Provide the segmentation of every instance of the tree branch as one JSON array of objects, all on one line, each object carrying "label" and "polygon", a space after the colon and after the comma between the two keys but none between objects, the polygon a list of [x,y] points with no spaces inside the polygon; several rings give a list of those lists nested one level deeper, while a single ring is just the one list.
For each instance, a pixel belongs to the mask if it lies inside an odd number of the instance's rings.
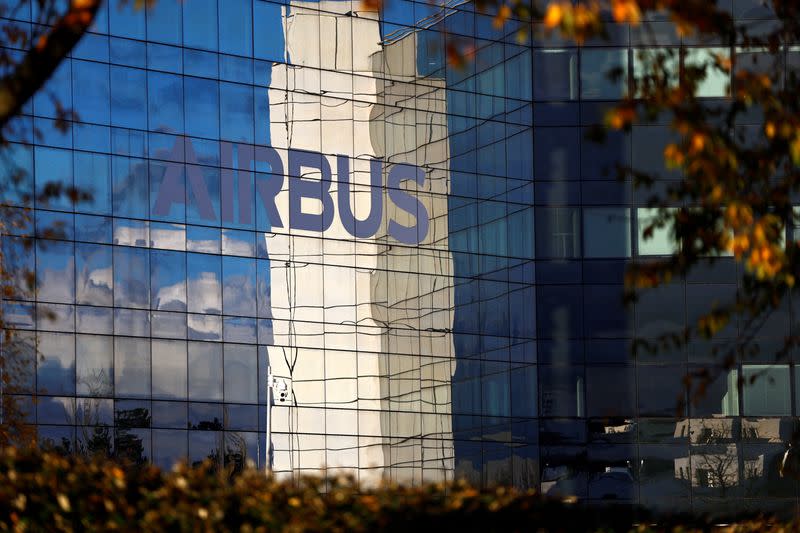
[{"label": "tree branch", "polygon": [[69,10],[59,19],[48,33],[42,35],[12,72],[0,81],[0,137],[11,119],[20,113],[21,109],[46,82],[64,59],[72,50],[93,23],[102,0],[71,0]]}]

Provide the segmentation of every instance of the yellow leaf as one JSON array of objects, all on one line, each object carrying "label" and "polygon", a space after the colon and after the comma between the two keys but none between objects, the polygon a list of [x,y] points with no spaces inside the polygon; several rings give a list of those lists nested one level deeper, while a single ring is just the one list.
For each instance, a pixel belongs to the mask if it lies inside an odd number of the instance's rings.
[{"label": "yellow leaf", "polygon": [[511,9],[507,4],[504,4],[499,10],[493,21],[493,25],[495,29],[501,29],[507,20],[512,14]]},{"label": "yellow leaf", "polygon": [[636,26],[640,21],[641,17],[641,13],[637,3],[633,0],[612,0],[612,13],[616,22],[623,23],[629,23]]},{"label": "yellow leaf", "polygon": [[547,8],[544,19],[544,23],[547,28],[554,28],[560,25],[563,19],[564,15],[564,10],[560,3],[551,3]]},{"label": "yellow leaf", "polygon": [[70,512],[71,508],[70,502],[68,498],[65,494],[61,493],[57,495],[57,500],[59,505],[64,512]]}]

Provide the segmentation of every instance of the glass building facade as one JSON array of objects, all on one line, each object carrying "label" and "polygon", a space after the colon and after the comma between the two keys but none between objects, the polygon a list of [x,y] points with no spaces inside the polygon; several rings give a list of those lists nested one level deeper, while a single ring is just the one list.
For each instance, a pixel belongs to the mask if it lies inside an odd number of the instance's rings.
[{"label": "glass building facade", "polygon": [[[631,358],[631,342],[691,325],[713,302],[733,299],[742,270],[728,257],[649,293],[629,308],[622,305],[622,277],[629,262],[671,253],[668,228],[644,240],[650,193],[614,179],[617,163],[662,174],[661,187],[678,176],[663,167],[662,149],[672,136],[666,123],[640,124],[597,145],[583,135],[624,92],[653,47],[688,47],[687,62],[715,53],[746,55],[756,51],[682,41],[669,22],[651,21],[649,31],[612,25],[609,39],[577,47],[554,38],[519,41],[513,19],[501,29],[469,3],[444,4],[390,0],[380,17],[354,1],[160,0],[147,11],[113,6],[102,11],[95,26],[17,121],[4,166],[23,170],[24,180],[4,192],[6,205],[32,209],[29,224],[4,228],[3,251],[12,268],[37,274],[34,288],[19,280],[14,298],[3,301],[6,322],[15,333],[22,384],[15,389],[41,441],[75,453],[107,453],[168,467],[177,459],[266,466],[266,366],[289,383],[290,401],[272,407],[272,467],[282,475],[348,470],[368,484],[384,477],[406,484],[465,477],[479,484],[506,483],[597,503],[615,501],[662,509],[795,509],[797,485],[777,474],[800,413],[799,374],[792,363],[754,355],[714,381],[700,400],[684,402],[683,376],[714,364],[711,343],[693,342],[685,349]],[[733,323],[715,343],[752,334],[766,355],[793,330],[794,311],[788,303],[750,332]],[[730,10],[743,22],[768,25],[771,15],[754,0],[734,0]],[[55,184],[91,191],[91,200],[73,203],[64,198],[30,200]],[[710,76],[699,89],[705,98],[725,98],[729,79]],[[475,53],[461,68],[447,61],[446,38]],[[51,93],[76,112],[63,130]],[[800,68],[800,50],[785,49],[785,68]],[[12,13],[24,28],[37,16],[24,9]],[[615,81],[605,74],[616,67],[624,75]]]}]

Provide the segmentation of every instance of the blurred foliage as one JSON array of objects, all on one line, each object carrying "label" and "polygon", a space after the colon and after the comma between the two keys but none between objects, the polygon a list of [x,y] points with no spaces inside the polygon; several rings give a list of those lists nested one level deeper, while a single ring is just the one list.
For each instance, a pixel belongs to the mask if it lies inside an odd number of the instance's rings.
[{"label": "blurred foliage", "polygon": [[[414,488],[388,485],[360,490],[352,478],[327,479],[304,478],[282,482],[250,468],[237,475],[213,470],[208,464],[194,468],[179,466],[167,474],[151,466],[127,467],[105,460],[89,460],[46,452],[8,448],[0,453],[0,531],[213,531],[217,532],[294,531],[474,531],[705,531],[711,527],[703,519],[681,524],[677,518],[667,519],[662,525],[640,526],[648,517],[609,506],[599,510],[502,487],[479,490],[461,482],[423,486]],[[733,532],[800,531],[800,525],[753,517],[723,530]]]}]

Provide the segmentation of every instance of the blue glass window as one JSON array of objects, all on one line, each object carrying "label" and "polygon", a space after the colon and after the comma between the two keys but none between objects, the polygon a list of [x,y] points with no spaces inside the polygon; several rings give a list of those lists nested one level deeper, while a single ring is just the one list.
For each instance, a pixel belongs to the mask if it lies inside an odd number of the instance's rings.
[{"label": "blue glass window", "polygon": [[113,348],[112,337],[108,336],[88,335],[76,335],[76,375],[77,391],[78,395],[107,397],[113,395]]},{"label": "blue glass window", "polygon": [[75,249],[76,291],[76,300],[78,304],[103,305],[110,306],[113,302],[112,252],[111,246],[77,243]]},{"label": "blue glass window", "polygon": [[113,195],[113,211],[115,216],[145,218],[149,212],[148,185],[148,168],[145,160],[118,156],[113,156],[112,161]]},{"label": "blue glass window", "polygon": [[190,47],[208,50],[217,50],[217,0],[194,0],[191,2],[183,2],[183,13],[184,45]]},{"label": "blue glass window", "polygon": [[74,60],[73,65],[74,110],[80,121],[99,124],[109,124],[110,114],[109,66],[102,63]]},{"label": "blue glass window", "polygon": [[580,212],[579,208],[565,207],[563,208],[540,208],[536,210],[536,256],[542,258],[568,258],[580,256]]},{"label": "blue glass window", "polygon": [[[136,2],[126,2],[115,6],[111,6],[109,10],[110,32],[114,35],[131,38],[140,39],[145,39],[145,10],[136,5]],[[170,3],[169,0],[162,3]]]},{"label": "blue glass window", "polygon": [[220,33],[219,38],[220,52],[246,56],[252,56],[253,32],[253,23],[251,7],[253,3],[252,0],[226,0],[219,3],[219,23]]},{"label": "blue glass window", "polygon": [[512,367],[510,375],[511,397],[511,415],[515,417],[534,417],[538,416],[537,406],[538,402],[537,370],[536,366],[530,365],[514,368]]},{"label": "blue glass window", "polygon": [[220,257],[201,254],[189,253],[187,257],[188,303],[188,311],[193,313],[222,314],[222,292],[221,283],[222,277]]},{"label": "blue glass window", "polygon": [[277,3],[257,1],[253,3],[254,13],[253,17],[255,45],[254,54],[255,57],[271,61],[285,61],[285,48],[283,35],[283,31],[280,30],[282,17],[282,5]]},{"label": "blue glass window", "polygon": [[631,253],[631,238],[630,209],[623,207],[598,207],[596,208],[584,208],[583,212],[584,244],[584,256],[595,258],[630,257]]},{"label": "blue glass window", "polygon": [[15,298],[29,299],[33,299],[33,287],[29,285],[29,274],[35,274],[36,269],[34,247],[30,246],[31,240],[15,237],[3,236],[3,259],[6,269],[12,274],[11,285]]},{"label": "blue glass window", "polygon": [[220,82],[220,102],[221,138],[228,141],[253,143],[254,107],[254,98],[252,86]]},{"label": "blue glass window", "polygon": [[58,303],[74,303],[74,252],[73,243],[56,241],[37,240],[36,266],[37,296],[40,301]]},{"label": "blue glass window", "polygon": [[153,339],[151,348],[153,373],[152,380],[152,392],[154,398],[183,400],[187,399],[187,346],[185,341],[163,340]]},{"label": "blue glass window", "polygon": [[148,40],[164,43],[178,45],[182,45],[182,6],[184,2],[173,0],[160,0],[149,5],[146,13],[147,23],[147,32]]},{"label": "blue glass window", "polygon": [[151,300],[153,309],[176,311],[186,311],[186,258],[185,253],[169,251],[153,250],[150,257],[152,270],[151,279]]},{"label": "blue glass window", "polygon": [[2,191],[2,199],[4,203],[15,205],[32,205],[34,186],[33,147],[20,144],[12,143],[7,145],[5,149],[6,161],[6,189]]},{"label": "blue glass window", "polygon": [[55,118],[59,116],[58,110],[60,105],[61,109],[68,110],[73,106],[71,86],[71,59],[65,58],[58,66],[51,77],[45,84],[43,88],[34,95],[33,101],[35,114],[39,116]]},{"label": "blue glass window", "polygon": [[188,458],[188,432],[185,430],[169,429],[156,429],[152,431],[153,449],[153,463],[162,469],[167,470],[171,468],[176,460],[184,460]]},{"label": "blue glass window", "polygon": [[225,256],[223,260],[223,305],[224,313],[229,315],[256,316],[256,261],[252,259]]},{"label": "blue glass window", "polygon": [[114,247],[114,306],[146,309],[149,308],[150,292],[150,282],[149,251],[145,249],[121,247]]},{"label": "blue glass window", "polygon": [[147,82],[145,72],[139,69],[115,66],[111,66],[111,124],[115,126],[140,129],[147,129]]},{"label": "blue glass window", "polygon": [[215,139],[219,138],[219,94],[217,81],[191,77],[184,77],[184,84],[185,88],[184,97],[186,124],[186,135]]},{"label": "blue glass window", "polygon": [[745,364],[742,368],[742,403],[744,416],[791,416],[791,405],[790,372],[789,366],[784,364],[768,365]]},{"label": "blue glass window", "polygon": [[80,192],[91,194],[91,199],[77,204],[76,211],[98,214],[111,214],[111,161],[108,155],[75,151],[74,156],[75,186]]},{"label": "blue glass window", "polygon": [[627,89],[628,55],[628,49],[603,49],[583,48],[581,54],[581,95],[583,99],[619,99]]},{"label": "blue glass window", "polygon": [[37,366],[37,384],[39,393],[51,395],[70,395],[75,393],[75,340],[73,334],[53,333],[38,333],[38,346],[39,356]]},{"label": "blue glass window", "polygon": [[256,346],[250,345],[226,344],[224,348],[224,398],[226,402],[245,403],[257,403],[258,397],[258,388],[257,383],[258,379],[257,356]]},{"label": "blue glass window", "polygon": [[153,72],[148,72],[149,125],[150,131],[161,131],[173,133],[182,133],[184,129],[183,118],[183,93],[182,78],[176,75]]},{"label": "blue glass window", "polygon": [[222,344],[203,342],[188,342],[188,358],[189,362],[188,371],[188,392],[190,400],[211,401],[221,401],[223,397],[223,367]]},{"label": "blue glass window", "polygon": [[578,55],[576,49],[546,49],[534,51],[534,72],[533,76],[534,88],[534,99],[539,100],[574,100],[578,98]]},{"label": "blue glass window", "polygon": [[151,366],[150,339],[120,337],[114,337],[114,374],[115,394],[119,397],[149,397],[151,392]]},{"label": "blue glass window", "polygon": [[72,203],[67,194],[68,190],[73,187],[73,169],[71,151],[53,148],[48,148],[37,146],[35,150],[36,180],[36,193],[40,200],[38,207],[48,207],[57,209],[72,210]]}]

